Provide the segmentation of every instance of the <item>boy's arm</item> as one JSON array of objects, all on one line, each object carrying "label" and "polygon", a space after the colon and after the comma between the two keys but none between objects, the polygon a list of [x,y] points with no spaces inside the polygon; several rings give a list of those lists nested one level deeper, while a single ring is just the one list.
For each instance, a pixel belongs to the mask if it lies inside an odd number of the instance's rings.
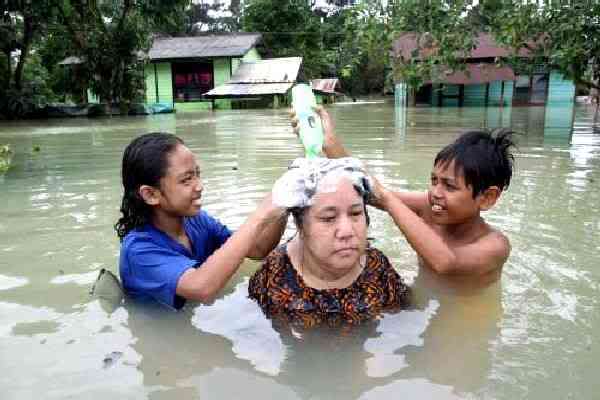
[{"label": "boy's arm", "polygon": [[418,215],[421,215],[425,207],[429,206],[428,192],[390,192],[394,197],[406,205],[411,210]]},{"label": "boy's arm", "polygon": [[345,148],[335,133],[335,125],[328,112],[322,107],[320,106],[315,109],[316,113],[320,116],[322,123],[324,136],[323,151],[328,158],[338,158],[349,157],[350,153]]},{"label": "boy's arm", "polygon": [[[336,158],[349,157],[350,153],[345,149],[341,141],[335,133],[335,125],[328,112],[323,107],[319,106],[315,110],[320,117],[322,122],[324,133],[324,140],[323,151],[328,158]],[[393,192],[393,194],[409,207],[409,208],[418,214],[428,203],[427,192]],[[294,132],[298,135],[297,120],[293,118],[292,124],[294,128]],[[377,203],[372,205],[377,207]]]},{"label": "boy's arm", "polygon": [[388,212],[413,248],[429,267],[440,274],[485,274],[501,267],[506,260],[510,251],[510,245],[508,241],[502,234],[495,232],[490,232],[472,244],[450,247],[443,238],[424,221],[413,209],[403,202],[398,193],[384,191],[380,196],[383,208]]}]

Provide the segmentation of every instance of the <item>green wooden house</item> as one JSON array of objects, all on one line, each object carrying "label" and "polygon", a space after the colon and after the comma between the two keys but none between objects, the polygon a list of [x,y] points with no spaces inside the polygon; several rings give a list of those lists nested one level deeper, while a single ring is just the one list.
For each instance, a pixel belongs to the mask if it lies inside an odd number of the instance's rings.
[{"label": "green wooden house", "polygon": [[[148,54],[139,54],[145,78],[144,101],[147,110],[166,109],[174,109],[179,112],[188,111],[231,108],[231,99],[209,99],[203,95],[220,85],[227,83],[242,63],[260,60],[261,56],[257,48],[263,37],[258,33],[228,33],[186,37],[156,38]],[[86,61],[78,57],[70,56],[58,64],[73,68]],[[88,88],[87,103],[98,103],[98,99]]]},{"label": "green wooden house", "polygon": [[[533,73],[526,74],[515,71],[509,66],[498,65],[497,61],[509,56],[510,51],[496,43],[491,35],[482,32],[477,38],[477,45],[464,60],[467,68],[463,71],[452,71],[441,65],[438,75],[421,87],[412,100],[416,103],[426,103],[434,106],[545,105],[573,104],[575,98],[575,86],[573,81],[566,79],[547,65],[538,65]],[[405,33],[393,43],[393,56],[401,62],[408,62],[414,57],[421,58],[425,52],[435,51],[435,49],[419,49],[417,35],[413,33]],[[406,82],[399,81],[395,83],[396,104],[403,104],[409,100]],[[526,58],[529,54],[524,51],[518,54]]]},{"label": "green wooden house", "polygon": [[207,99],[203,95],[218,86],[227,83],[237,70],[242,62],[256,61],[262,59],[257,48],[261,40],[261,35],[257,33],[235,33],[233,34],[220,34],[186,37],[164,38],[155,39],[153,45],[148,54],[148,63],[144,65],[145,85],[145,100],[148,105],[158,104],[171,104],[177,112],[210,109],[224,109],[231,108],[231,99]]}]

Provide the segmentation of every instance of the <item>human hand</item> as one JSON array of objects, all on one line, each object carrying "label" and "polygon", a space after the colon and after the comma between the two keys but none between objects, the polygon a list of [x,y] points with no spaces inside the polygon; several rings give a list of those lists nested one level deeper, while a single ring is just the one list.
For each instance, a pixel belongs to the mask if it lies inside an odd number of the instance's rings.
[{"label": "human hand", "polygon": [[[322,106],[318,106],[313,108],[316,113],[320,117],[323,129],[324,139],[324,146],[326,147],[331,144],[335,143],[336,138],[335,131],[335,125],[331,117],[327,111]],[[295,110],[293,108],[289,110],[290,123],[293,131],[295,135],[299,137],[299,119],[297,118]]]},{"label": "human hand", "polygon": [[292,130],[294,134],[298,137],[299,137],[299,119],[297,118],[295,110],[292,108],[288,110],[288,114],[290,119],[290,125],[292,126]]},{"label": "human hand", "polygon": [[314,109],[317,114],[321,119],[323,129],[324,139],[324,146],[333,143],[335,140],[335,125],[330,115],[326,110],[326,109],[321,106],[314,107]]},{"label": "human hand", "polygon": [[287,212],[286,208],[273,202],[273,195],[270,191],[261,201],[257,208],[257,212],[265,219],[270,220],[279,218],[284,216]]},{"label": "human hand", "polygon": [[368,204],[373,206],[381,210],[386,210],[387,204],[387,200],[391,192],[380,183],[375,177],[371,175],[370,178],[372,187],[371,188],[371,195],[368,200]]}]

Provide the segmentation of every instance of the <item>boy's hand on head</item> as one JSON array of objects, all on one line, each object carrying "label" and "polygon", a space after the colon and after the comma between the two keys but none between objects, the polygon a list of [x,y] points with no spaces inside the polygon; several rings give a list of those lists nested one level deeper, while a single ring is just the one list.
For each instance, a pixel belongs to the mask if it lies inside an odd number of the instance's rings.
[{"label": "boy's hand on head", "polygon": [[375,177],[371,175],[370,178],[372,184],[371,191],[371,195],[368,201],[368,204],[373,206],[381,210],[386,210],[387,200],[390,193],[388,189],[383,186]]},{"label": "boy's hand on head", "polygon": [[293,131],[296,136],[299,137],[299,121],[297,117],[296,118],[296,114],[295,109],[291,108],[288,113],[290,118],[290,122]]},{"label": "boy's hand on head", "polygon": [[330,144],[334,143],[336,139],[335,130],[335,125],[331,117],[327,111],[322,106],[318,106],[314,108],[315,112],[319,115],[322,124],[324,137],[324,146],[328,146]]}]

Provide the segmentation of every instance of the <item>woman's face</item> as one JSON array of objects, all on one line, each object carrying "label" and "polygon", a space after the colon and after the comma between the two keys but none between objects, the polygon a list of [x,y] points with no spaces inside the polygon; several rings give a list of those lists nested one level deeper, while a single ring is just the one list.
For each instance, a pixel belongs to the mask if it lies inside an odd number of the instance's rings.
[{"label": "woman's face", "polygon": [[344,272],[349,271],[358,263],[361,255],[365,253],[367,232],[366,218],[363,201],[349,180],[343,178],[334,185],[327,185],[327,189],[319,191],[313,198],[313,204],[304,214],[302,233],[305,256],[309,256],[313,261],[314,266],[323,269],[326,273],[342,276]]}]

